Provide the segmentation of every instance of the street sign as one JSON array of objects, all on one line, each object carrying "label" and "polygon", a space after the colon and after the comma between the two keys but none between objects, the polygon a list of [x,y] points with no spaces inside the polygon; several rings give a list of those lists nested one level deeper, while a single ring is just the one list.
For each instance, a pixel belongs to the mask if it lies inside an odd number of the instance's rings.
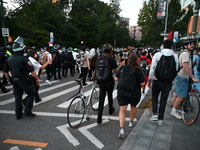
[{"label": "street sign", "polygon": [[178,36],[179,32],[178,31],[174,31],[174,35],[173,40],[174,43],[178,43]]},{"label": "street sign", "polygon": [[166,36],[170,33],[161,33],[160,36]]},{"label": "street sign", "polygon": [[50,42],[54,42],[54,37],[53,32],[50,32]]},{"label": "street sign", "polygon": [[2,28],[2,36],[4,37],[8,37],[9,35],[9,29],[7,28]]}]

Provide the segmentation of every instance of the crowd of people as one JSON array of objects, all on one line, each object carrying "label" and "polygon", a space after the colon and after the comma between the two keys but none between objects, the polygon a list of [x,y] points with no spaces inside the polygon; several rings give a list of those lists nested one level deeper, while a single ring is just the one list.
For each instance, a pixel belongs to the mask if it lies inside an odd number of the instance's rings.
[{"label": "crowd of people", "polygon": [[[175,81],[175,100],[171,115],[179,119],[183,119],[177,110],[178,105],[183,101],[187,94],[190,77],[196,85],[197,89],[200,90],[199,80],[200,74],[197,70],[197,66],[200,58],[199,56],[199,49],[191,61],[191,54],[194,50],[194,40],[189,40],[184,42],[184,51],[178,56],[173,50],[173,41],[168,39],[164,40],[160,51],[155,50],[148,48],[135,48],[130,46],[126,46],[121,50],[114,49],[110,44],[105,44],[102,49],[97,51],[97,49],[84,46],[79,50],[76,48],[71,48],[67,49],[56,44],[52,48],[48,47],[42,48],[38,51],[37,51],[30,47],[26,47],[22,37],[18,37],[12,45],[12,54],[7,52],[11,49],[5,47],[1,48],[0,57],[0,70],[4,73],[2,77],[2,82],[0,82],[0,87],[3,93],[10,92],[5,86],[9,81],[13,86],[15,101],[15,111],[17,120],[22,118],[23,116],[32,118],[36,115],[32,112],[33,102],[37,103],[42,100],[38,93],[41,73],[44,68],[46,71],[46,84],[51,85],[52,78],[56,80],[68,77],[68,69],[71,76],[74,76],[74,74],[79,73],[79,78],[83,78],[83,86],[87,86],[87,82],[96,79],[100,89],[99,98],[99,103],[97,119],[99,126],[102,122],[102,117],[106,93],[108,96],[108,113],[112,115],[115,111],[113,104],[113,96],[112,96],[116,81],[118,82],[117,89],[117,98],[120,110],[119,111],[119,127],[120,125],[119,137],[124,139],[125,133],[124,129],[127,106],[130,104],[131,108],[130,115],[129,127],[133,127],[136,122],[134,121],[137,111],[137,105],[139,102],[142,94],[145,94],[145,89],[146,85],[152,88],[152,112],[153,114],[150,120],[157,121],[158,125],[163,125],[164,113],[169,92],[172,86],[172,82]],[[100,58],[104,58],[108,63],[107,79],[103,79],[99,74],[98,65]],[[27,94],[26,98],[22,99],[23,91]],[[194,75],[192,71],[192,63],[194,66]],[[164,70],[166,66],[168,66],[168,70]],[[166,73],[170,72],[166,78]],[[158,67],[162,67],[159,71]],[[25,107],[24,112],[23,111],[23,106]]]}]

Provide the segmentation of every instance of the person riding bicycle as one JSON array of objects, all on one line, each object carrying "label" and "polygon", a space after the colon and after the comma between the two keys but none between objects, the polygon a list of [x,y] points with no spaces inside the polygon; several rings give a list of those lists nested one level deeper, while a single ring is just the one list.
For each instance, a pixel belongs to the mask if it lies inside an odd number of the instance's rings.
[{"label": "person riding bicycle", "polygon": [[175,81],[175,91],[176,97],[174,103],[173,108],[170,114],[178,119],[182,119],[182,116],[178,113],[177,108],[182,102],[186,97],[188,93],[189,83],[190,85],[189,78],[191,78],[194,83],[198,83],[200,81],[196,78],[195,78],[192,72],[192,61],[190,56],[192,51],[194,50],[195,44],[195,39],[187,39],[184,41],[184,45],[183,45],[185,49],[184,50],[180,55],[179,58],[179,62],[181,69],[178,73],[174,81]]}]

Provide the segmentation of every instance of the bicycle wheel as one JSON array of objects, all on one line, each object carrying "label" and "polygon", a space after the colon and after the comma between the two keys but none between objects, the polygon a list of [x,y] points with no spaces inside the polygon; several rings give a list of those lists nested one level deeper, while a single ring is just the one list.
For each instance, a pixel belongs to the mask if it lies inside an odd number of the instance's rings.
[{"label": "bicycle wheel", "polygon": [[171,108],[173,106],[174,100],[174,89],[171,89],[169,93],[168,100],[167,98],[167,103]]},{"label": "bicycle wheel", "polygon": [[91,98],[90,103],[93,110],[96,111],[98,110],[99,94],[99,88],[97,85],[93,90],[91,96]]},{"label": "bicycle wheel", "polygon": [[76,98],[73,98],[68,108],[67,115],[67,119],[68,123],[71,128],[76,128],[81,124],[85,114],[85,102],[82,98],[78,97],[74,97]]},{"label": "bicycle wheel", "polygon": [[183,122],[187,125],[191,125],[195,123],[198,118],[199,114],[199,100],[197,96],[193,93],[190,93],[189,95],[183,103],[182,106],[182,112]]}]

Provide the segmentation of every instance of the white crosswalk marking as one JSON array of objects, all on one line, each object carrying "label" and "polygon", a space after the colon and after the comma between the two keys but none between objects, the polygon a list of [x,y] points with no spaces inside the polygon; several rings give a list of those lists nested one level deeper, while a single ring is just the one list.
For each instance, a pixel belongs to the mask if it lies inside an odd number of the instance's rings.
[{"label": "white crosswalk marking", "polygon": [[[76,81],[70,81],[65,83],[64,83],[54,86],[48,86],[47,88],[40,90],[39,91],[40,94],[46,92],[53,90],[57,88],[58,88],[71,84],[75,82]],[[0,102],[0,105],[4,105],[14,102],[15,99],[13,98],[6,100]],[[60,81],[52,81],[52,83],[55,83]],[[42,84],[39,86],[43,86],[47,84],[44,84],[46,83]],[[24,96],[26,95],[25,93]]]}]

